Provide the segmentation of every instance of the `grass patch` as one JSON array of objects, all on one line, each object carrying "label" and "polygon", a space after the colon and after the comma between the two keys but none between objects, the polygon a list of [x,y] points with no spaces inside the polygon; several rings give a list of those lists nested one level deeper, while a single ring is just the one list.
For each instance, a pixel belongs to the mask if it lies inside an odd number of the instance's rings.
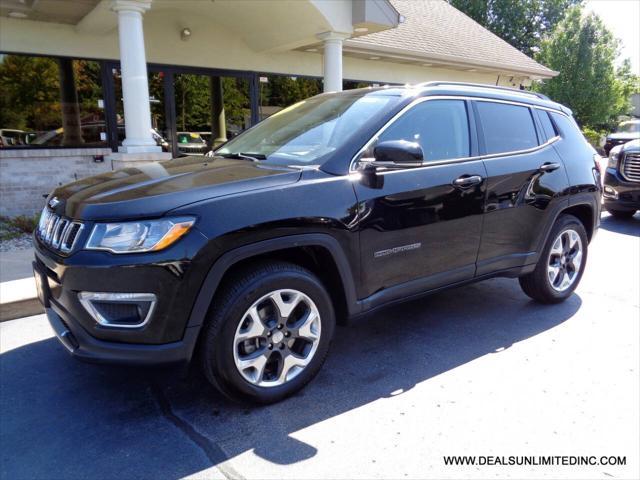
[{"label": "grass patch", "polygon": [[10,218],[8,217],[0,217],[0,239],[1,241],[14,239],[26,234],[32,234],[38,224],[40,216],[39,213],[32,216],[27,216],[23,215]]}]

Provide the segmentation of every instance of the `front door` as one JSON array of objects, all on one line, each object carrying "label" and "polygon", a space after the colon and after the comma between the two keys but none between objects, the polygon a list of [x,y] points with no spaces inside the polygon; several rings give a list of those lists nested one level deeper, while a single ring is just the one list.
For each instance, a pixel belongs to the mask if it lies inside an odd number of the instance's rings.
[{"label": "front door", "polygon": [[476,155],[475,128],[470,128],[470,104],[464,100],[452,99],[429,99],[414,105],[383,131],[374,142],[393,140],[405,140],[419,143],[423,148],[425,159],[424,167],[397,170],[379,171],[377,185],[364,181],[354,184],[359,205],[361,258],[361,285],[360,298],[368,298],[369,306],[474,277],[480,240],[485,196],[485,167],[481,160],[470,158]]}]

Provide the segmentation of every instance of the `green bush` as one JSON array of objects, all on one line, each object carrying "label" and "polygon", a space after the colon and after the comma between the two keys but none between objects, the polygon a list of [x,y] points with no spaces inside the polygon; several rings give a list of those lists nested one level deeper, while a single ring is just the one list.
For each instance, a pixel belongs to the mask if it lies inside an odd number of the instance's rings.
[{"label": "green bush", "polygon": [[601,149],[601,142],[602,138],[606,135],[606,132],[593,129],[585,126],[582,130],[583,134],[589,143],[596,149]]},{"label": "green bush", "polygon": [[19,237],[25,234],[31,234],[37,226],[39,220],[40,214],[37,214],[33,216],[28,216],[22,215],[11,218],[7,217],[0,217],[0,240],[7,240]]}]

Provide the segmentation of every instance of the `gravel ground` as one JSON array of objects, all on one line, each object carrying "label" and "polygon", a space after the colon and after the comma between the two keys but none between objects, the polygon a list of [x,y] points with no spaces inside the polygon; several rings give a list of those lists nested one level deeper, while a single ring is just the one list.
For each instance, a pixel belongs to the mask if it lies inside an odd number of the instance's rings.
[{"label": "gravel ground", "polygon": [[0,240],[0,252],[6,252],[14,250],[24,250],[33,248],[33,242],[32,238],[30,234],[24,234],[18,237],[6,240]]}]

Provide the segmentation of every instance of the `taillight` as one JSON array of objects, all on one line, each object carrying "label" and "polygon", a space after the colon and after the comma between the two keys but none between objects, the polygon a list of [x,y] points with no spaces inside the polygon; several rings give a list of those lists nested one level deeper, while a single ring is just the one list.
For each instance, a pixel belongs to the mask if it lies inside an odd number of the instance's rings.
[{"label": "taillight", "polygon": [[[593,153],[594,171],[594,178],[596,183],[599,187],[603,187],[604,172],[606,169],[607,157],[602,157],[597,153]],[[602,190],[602,188],[599,189]]]}]

